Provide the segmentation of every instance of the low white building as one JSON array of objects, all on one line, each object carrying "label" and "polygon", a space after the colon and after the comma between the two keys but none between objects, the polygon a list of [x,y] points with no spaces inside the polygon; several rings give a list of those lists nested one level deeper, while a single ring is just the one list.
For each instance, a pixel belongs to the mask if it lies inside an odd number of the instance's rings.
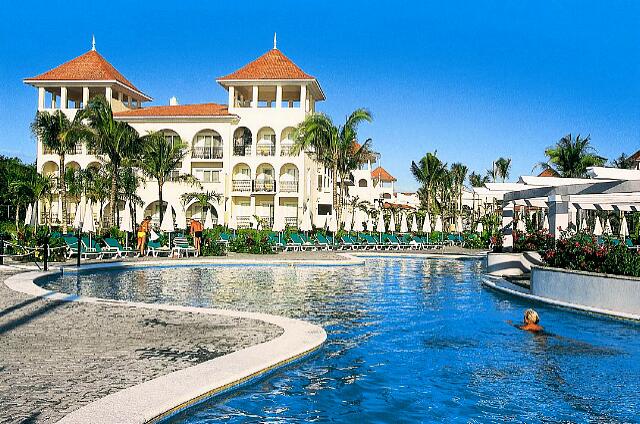
[{"label": "low white building", "polygon": [[[142,135],[152,131],[162,131],[169,142],[180,140],[189,146],[188,154],[174,174],[192,174],[200,180],[204,191],[212,191],[222,195],[221,201],[211,204],[215,223],[228,223],[233,216],[239,227],[248,227],[253,216],[258,216],[269,227],[277,216],[283,216],[286,224],[297,226],[304,209],[310,207],[315,225],[323,225],[325,214],[331,211],[332,191],[331,174],[306,153],[292,154],[292,131],[309,114],[315,112],[317,103],[326,99],[318,80],[301,69],[277,49],[274,41],[274,48],[237,70],[216,80],[228,95],[228,105],[211,103],[182,105],[173,97],[167,106],[142,106],[153,99],[137,88],[95,50],[95,44],[91,51],[38,76],[25,79],[25,83],[38,88],[38,110],[52,112],[60,109],[71,118],[95,96],[103,95],[110,104],[116,119],[126,121]],[[181,204],[181,195],[198,189],[185,183],[169,181],[163,192],[164,205],[159,204],[156,186],[151,181],[138,189],[144,205],[136,210],[137,217],[150,214],[157,223],[160,209],[170,207],[179,227],[184,227],[192,216],[202,217],[201,208],[194,202],[185,205]],[[395,179],[381,168],[372,171],[371,162],[354,172],[349,195],[357,195],[366,200],[391,198]],[[101,167],[101,160],[84,146],[78,146],[66,155],[65,166],[74,168]],[[44,174],[58,176],[59,157],[48,150],[38,140],[37,169]],[[69,204],[67,222],[73,221],[75,205]],[[61,200],[57,198],[58,207],[52,207],[55,219]],[[107,203],[104,207],[105,214],[111,208]]]}]

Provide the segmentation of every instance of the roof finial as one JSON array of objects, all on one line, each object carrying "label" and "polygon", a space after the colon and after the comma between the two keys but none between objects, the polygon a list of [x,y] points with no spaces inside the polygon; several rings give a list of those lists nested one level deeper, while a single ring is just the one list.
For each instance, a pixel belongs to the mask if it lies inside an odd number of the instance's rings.
[{"label": "roof finial", "polygon": [[92,49],[90,50],[95,51],[96,49],[95,34],[94,36],[92,33]]},{"label": "roof finial", "polygon": [[273,45],[273,49],[277,49],[277,36],[276,32],[274,32]]}]

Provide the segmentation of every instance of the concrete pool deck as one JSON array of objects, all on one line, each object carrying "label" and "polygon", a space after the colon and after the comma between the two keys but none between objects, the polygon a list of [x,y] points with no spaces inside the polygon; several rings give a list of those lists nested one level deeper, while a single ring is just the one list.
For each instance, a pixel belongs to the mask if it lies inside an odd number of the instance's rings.
[{"label": "concrete pool deck", "polygon": [[[326,334],[321,328],[299,321],[269,315],[186,307],[107,301],[48,292],[33,283],[33,278],[44,274],[40,272],[18,273],[25,271],[0,266],[0,279],[8,278],[7,285],[0,285],[0,401],[3,405],[0,420],[50,422],[64,418],[63,422],[148,422],[177,407],[185,406],[286,363],[308,353],[325,342]],[[234,265],[244,264],[322,266],[362,265],[365,259],[337,252],[289,252],[278,255],[230,255],[224,258],[168,259],[146,258],[142,260],[82,262],[84,270],[135,266],[181,266],[209,264]],[[399,252],[404,256],[423,256],[432,252]],[[390,256],[395,252],[370,252]],[[67,262],[65,272],[72,268]],[[439,252],[433,256],[448,256]]]}]

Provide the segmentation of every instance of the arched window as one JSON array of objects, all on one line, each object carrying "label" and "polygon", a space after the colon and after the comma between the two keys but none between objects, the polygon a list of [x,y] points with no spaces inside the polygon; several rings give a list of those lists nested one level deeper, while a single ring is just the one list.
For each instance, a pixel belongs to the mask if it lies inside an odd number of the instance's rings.
[{"label": "arched window", "polygon": [[364,187],[366,188],[368,186],[367,181],[368,180],[364,179],[365,178],[359,180],[358,185],[360,187]]}]

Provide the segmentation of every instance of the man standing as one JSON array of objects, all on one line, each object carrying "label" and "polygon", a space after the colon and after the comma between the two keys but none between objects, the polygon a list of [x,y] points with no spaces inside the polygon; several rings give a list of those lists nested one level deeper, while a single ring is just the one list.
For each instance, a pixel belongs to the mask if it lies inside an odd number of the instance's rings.
[{"label": "man standing", "polygon": [[201,253],[201,241],[202,237],[203,225],[198,219],[192,218],[190,226],[190,234],[192,235],[194,242],[194,246],[197,251],[199,256]]}]

